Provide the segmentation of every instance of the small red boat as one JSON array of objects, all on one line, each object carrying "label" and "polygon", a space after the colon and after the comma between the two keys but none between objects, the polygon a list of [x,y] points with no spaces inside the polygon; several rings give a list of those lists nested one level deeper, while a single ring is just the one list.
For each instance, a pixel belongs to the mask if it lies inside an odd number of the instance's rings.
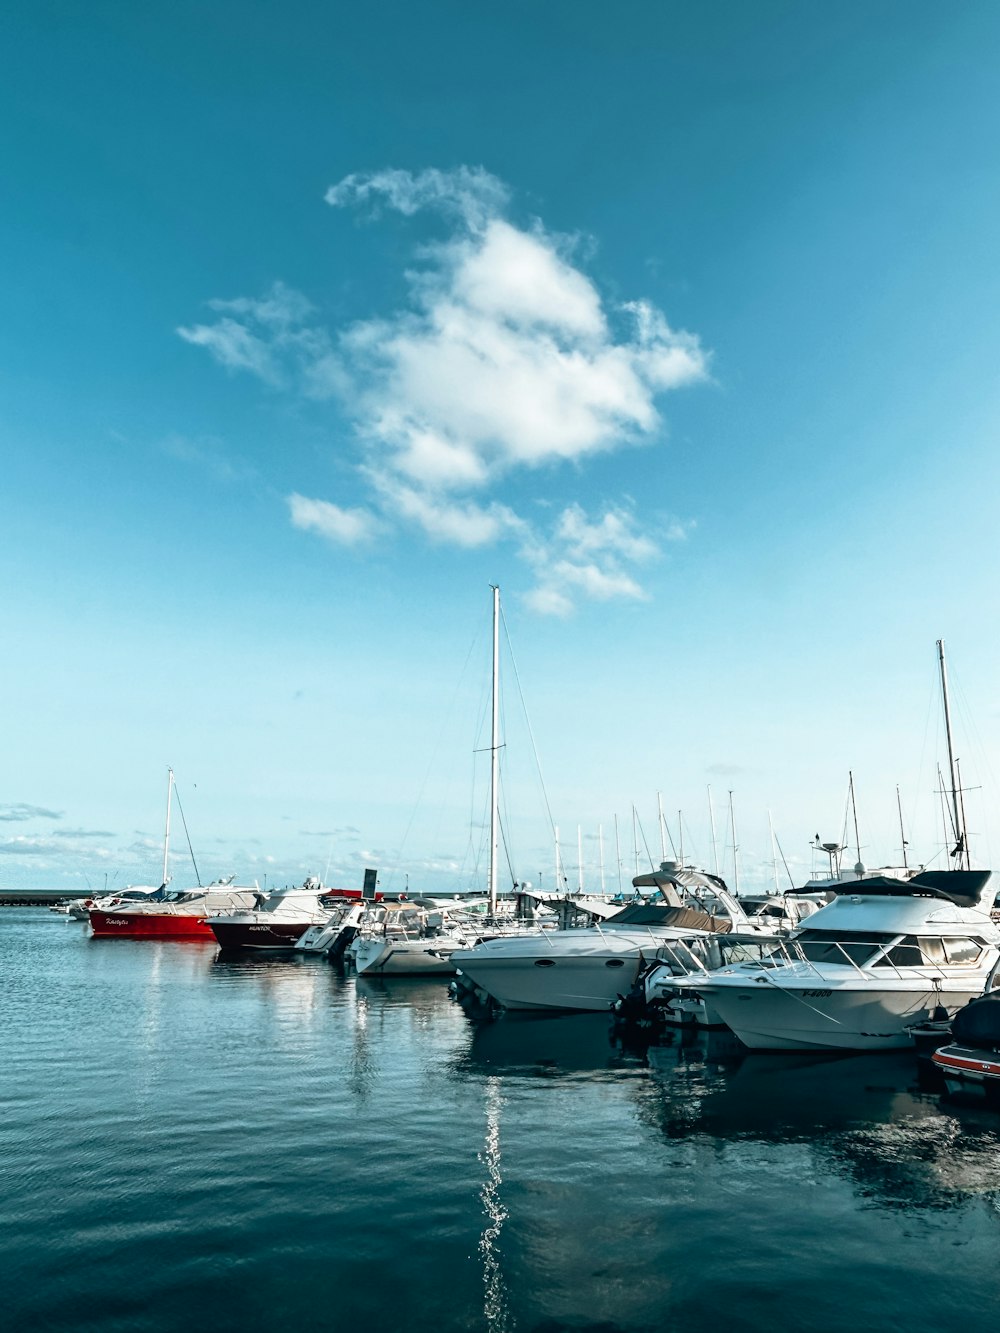
[{"label": "small red boat", "polygon": [[933,1065],[943,1077],[949,1094],[969,1096],[986,1101],[992,1105],[1000,1105],[1000,1056],[997,1052],[956,1045],[948,1045],[937,1050],[932,1057]]},{"label": "small red boat", "polygon": [[932,1067],[943,1077],[948,1094],[972,1097],[1000,1108],[1000,991],[994,990],[972,1001],[955,1015],[951,1023],[951,1042],[940,1046],[932,1055]]}]

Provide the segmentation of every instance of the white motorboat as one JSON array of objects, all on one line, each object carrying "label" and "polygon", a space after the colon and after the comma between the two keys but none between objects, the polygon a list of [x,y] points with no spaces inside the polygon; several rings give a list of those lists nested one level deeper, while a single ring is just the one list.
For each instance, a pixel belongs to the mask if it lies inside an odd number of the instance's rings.
[{"label": "white motorboat", "polygon": [[[696,953],[707,950],[707,941],[733,930],[772,937],[775,929],[748,916],[721,878],[665,861],[654,875],[635,877],[638,888],[654,881],[661,901],[634,902],[593,928],[553,931],[535,935],[490,940],[453,954],[452,960],[473,985],[507,1009],[606,1011],[619,995],[629,991],[639,972],[664,949]],[[698,968],[693,958],[686,962],[685,971]]]},{"label": "white motorboat", "polygon": [[363,926],[351,946],[351,955],[359,976],[406,976],[453,975],[456,970],[451,956],[456,950],[472,943],[476,936],[454,919],[454,915],[441,908],[428,908],[417,903],[384,904],[375,914],[375,920]]},{"label": "white motorboat", "polygon": [[339,960],[356,937],[362,919],[369,909],[369,903],[362,901],[351,901],[330,912],[324,921],[309,926],[293,946],[297,952],[325,955],[334,960]]},{"label": "white motorboat", "polygon": [[327,923],[331,914],[330,908],[323,902],[324,892],[320,880],[310,876],[301,887],[256,895],[253,905],[242,910],[217,913],[208,917],[207,923],[221,948],[228,950],[245,949],[292,949],[310,926]]},{"label": "white motorboat", "polygon": [[834,1049],[860,1050],[901,1048],[911,1045],[910,1027],[943,1007],[950,1015],[989,988],[1000,956],[1000,928],[990,918],[992,872],[962,870],[919,873],[907,882],[880,875],[844,887],[845,891],[759,960],[734,963],[699,978],[676,981],[677,988],[705,1001],[748,1048],[773,1050]]}]

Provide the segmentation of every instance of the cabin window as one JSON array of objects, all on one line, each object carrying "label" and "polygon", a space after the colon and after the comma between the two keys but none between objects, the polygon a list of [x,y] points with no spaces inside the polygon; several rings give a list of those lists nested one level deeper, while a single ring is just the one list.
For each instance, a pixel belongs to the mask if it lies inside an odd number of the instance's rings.
[{"label": "cabin window", "polygon": [[979,943],[971,939],[945,939],[943,942],[948,964],[958,966],[971,966],[978,961],[982,951]]},{"label": "cabin window", "polygon": [[920,943],[916,938],[908,936],[888,951],[885,957],[878,960],[877,966],[893,966],[899,968],[910,968],[926,966],[928,961],[920,947]]},{"label": "cabin window", "polygon": [[863,966],[871,961],[875,954],[898,937],[888,934],[874,934],[866,938],[840,935],[836,932],[806,929],[798,938],[796,942],[803,956],[807,961],[817,964],[852,964]]},{"label": "cabin window", "polygon": [[946,960],[945,951],[943,941],[936,937],[922,937],[917,940],[923,954],[929,964],[937,966],[945,965]]}]

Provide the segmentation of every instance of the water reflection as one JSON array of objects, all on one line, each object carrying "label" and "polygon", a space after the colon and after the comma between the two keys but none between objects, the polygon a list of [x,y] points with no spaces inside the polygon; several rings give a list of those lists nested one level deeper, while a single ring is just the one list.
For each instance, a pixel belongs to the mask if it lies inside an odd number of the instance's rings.
[{"label": "water reflection", "polygon": [[737,1060],[709,1042],[687,1045],[669,1042],[650,1047],[647,1057],[658,1097],[644,1101],[640,1112],[669,1139],[709,1137],[719,1144],[731,1140],[769,1144],[808,1143],[816,1165],[851,1181],[861,1197],[891,1208],[947,1209],[962,1205],[969,1193],[991,1193],[997,1188],[996,1155],[1000,1140],[1000,1124],[985,1117],[966,1116],[920,1088],[914,1054],[906,1051],[835,1056],[816,1054],[749,1054]]},{"label": "water reflection", "polygon": [[600,1014],[562,1014],[557,1016],[507,1013],[492,1021],[471,1024],[472,1036],[468,1048],[455,1056],[454,1069],[461,1073],[512,1073],[542,1077],[555,1077],[586,1074],[598,1079],[635,1065],[636,1061],[614,1037],[608,1017]]},{"label": "water reflection", "polygon": [[509,1303],[500,1261],[499,1240],[503,1224],[509,1214],[500,1199],[501,1173],[500,1119],[503,1102],[500,1079],[494,1076],[487,1078],[485,1088],[486,1116],[485,1146],[478,1157],[487,1174],[480,1195],[486,1222],[478,1245],[483,1265],[484,1313],[488,1333],[504,1333],[508,1326]]}]

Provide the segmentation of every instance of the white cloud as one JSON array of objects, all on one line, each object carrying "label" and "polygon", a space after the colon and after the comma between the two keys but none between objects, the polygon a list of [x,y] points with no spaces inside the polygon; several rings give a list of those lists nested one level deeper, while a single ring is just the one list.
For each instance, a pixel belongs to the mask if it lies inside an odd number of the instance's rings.
[{"label": "white cloud", "polygon": [[402,483],[391,476],[372,473],[370,478],[390,512],[418,527],[434,542],[474,548],[493,544],[504,535],[522,531],[525,525],[509,508],[496,503],[484,507],[474,502],[455,503]]},{"label": "white cloud", "polygon": [[[188,342],[205,347],[222,365],[254,374],[268,385],[293,385],[308,398],[336,400],[354,425],[359,476],[385,522],[414,525],[434,541],[470,548],[512,538],[539,580],[530,604],[549,614],[567,614],[577,596],[638,598],[644,593],[624,565],[651,560],[658,548],[628,512],[612,505],[594,522],[575,506],[564,507],[549,535],[532,532],[527,522],[494,497],[510,474],[546,468],[551,486],[554,466],[653,440],[662,428],[657,396],[707,377],[708,359],[695,336],[673,330],[662,312],[644,300],[610,306],[579,264],[580,243],[550,232],[539,222],[519,227],[507,217],[509,189],[482,168],[461,167],[451,171],[386,171],[348,176],[328,190],[325,200],[336,208],[390,209],[408,217],[427,209],[445,220],[447,237],[416,249],[405,305],[388,316],[360,320],[329,334],[308,298],[277,282],[264,297],[210,301],[218,320],[177,330]],[[293,523],[338,542],[356,543],[371,531],[373,513],[294,495],[289,500]],[[678,541],[686,531],[677,525],[659,536]]]},{"label": "white cloud", "polygon": [[229,369],[247,371],[275,388],[291,384],[314,373],[317,366],[332,357],[329,338],[324,330],[310,323],[315,309],[305,296],[280,282],[275,282],[265,297],[208,301],[209,308],[223,315],[216,323],[177,327],[177,332],[186,342],[206,348],[217,361]]},{"label": "white cloud", "polygon": [[335,543],[350,546],[364,542],[372,536],[377,525],[377,521],[371,512],[363,509],[345,509],[327,501],[308,498],[294,492],[287,499],[293,525],[300,529],[314,532]]},{"label": "white cloud", "polygon": [[483,225],[487,219],[503,211],[509,199],[509,190],[499,179],[483,169],[461,166],[451,171],[429,169],[415,174],[397,169],[389,169],[374,173],[353,173],[328,190],[325,196],[326,202],[336,207],[367,203],[376,206],[381,202],[405,215],[412,215],[421,209],[434,208],[460,217],[466,225],[473,228]]}]

